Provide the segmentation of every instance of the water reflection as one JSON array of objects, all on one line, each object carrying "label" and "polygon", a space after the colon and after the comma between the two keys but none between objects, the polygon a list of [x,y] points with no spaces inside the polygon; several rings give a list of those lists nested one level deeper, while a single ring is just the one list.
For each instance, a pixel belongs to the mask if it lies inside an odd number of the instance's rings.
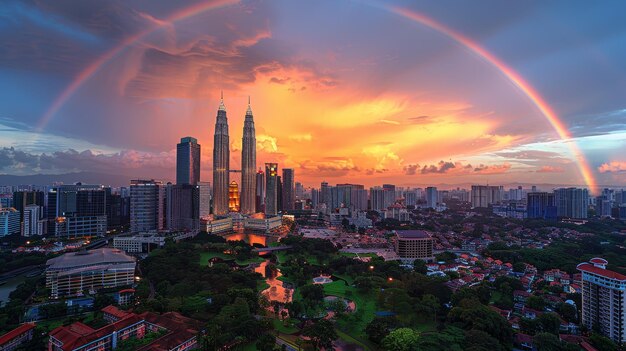
[{"label": "water reflection", "polygon": [[266,278],[266,282],[270,287],[261,293],[270,301],[276,301],[282,303],[291,302],[292,298],[293,289],[284,286],[283,282],[277,279],[282,276],[281,271],[268,261],[270,260],[266,260],[258,265],[254,270]]},{"label": "water reflection", "polygon": [[267,236],[259,234],[249,233],[233,233],[222,236],[228,241],[237,241],[242,240],[246,242],[251,245],[258,244],[263,246],[267,246],[271,243],[278,241],[278,238],[271,236]]}]

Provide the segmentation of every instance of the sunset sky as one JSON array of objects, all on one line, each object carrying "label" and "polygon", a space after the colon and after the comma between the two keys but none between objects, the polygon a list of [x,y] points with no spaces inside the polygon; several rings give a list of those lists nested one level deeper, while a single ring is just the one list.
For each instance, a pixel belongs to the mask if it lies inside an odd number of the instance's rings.
[{"label": "sunset sky", "polygon": [[[171,1],[131,0],[109,1],[2,1],[0,7],[0,174],[56,174],[85,171],[155,178],[174,179],[175,146],[182,136],[195,136],[202,146],[202,179],[211,180],[212,136],[221,89],[230,121],[232,168],[239,168],[242,130],[247,99],[250,95],[257,129],[257,163],[270,162],[296,169],[296,180],[307,184],[354,182],[368,186],[391,182],[399,186],[437,184],[508,183],[626,185],[626,2],[622,1],[397,1]],[[552,124],[544,111],[554,112]],[[586,179],[580,169],[590,171]]]}]

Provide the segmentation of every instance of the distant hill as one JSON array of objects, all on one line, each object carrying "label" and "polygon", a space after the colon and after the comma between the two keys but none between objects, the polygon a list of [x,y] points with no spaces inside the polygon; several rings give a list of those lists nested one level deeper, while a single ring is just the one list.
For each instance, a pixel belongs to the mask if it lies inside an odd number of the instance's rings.
[{"label": "distant hill", "polygon": [[17,176],[18,175],[0,175],[0,185],[7,185],[11,186],[16,185],[49,185],[55,182],[61,182],[65,184],[72,184],[78,182],[82,182],[88,184],[101,184],[116,187],[129,185],[131,179],[143,178],[141,176],[117,175],[89,172],[75,172],[77,173],[57,174],[44,174]]}]

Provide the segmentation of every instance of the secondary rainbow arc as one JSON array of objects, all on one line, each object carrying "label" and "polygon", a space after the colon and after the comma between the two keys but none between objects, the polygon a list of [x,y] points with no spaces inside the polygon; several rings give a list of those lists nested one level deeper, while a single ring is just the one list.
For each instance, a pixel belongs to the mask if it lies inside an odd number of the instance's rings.
[{"label": "secondary rainbow arc", "polygon": [[[394,6],[379,5],[374,7],[402,17],[427,27],[448,37],[471,51],[492,65],[525,94],[547,120],[561,139],[566,141],[571,153],[575,157],[577,166],[588,188],[593,192],[596,188],[596,183],[592,170],[583,154],[562,121],[540,94],[513,69],[509,67],[501,60],[474,41],[431,18],[408,9]],[[152,26],[123,40],[122,42],[105,53],[81,71],[54,101],[44,114],[37,125],[36,130],[42,131],[54,116],[78,89],[107,63],[114,58],[125,49],[131,46],[157,30],[178,21],[192,17],[217,8],[238,3],[238,0],[217,0],[197,4],[178,11]]]},{"label": "secondary rainbow arc", "polygon": [[593,172],[582,152],[572,137],[564,123],[535,89],[513,69],[493,54],[485,49],[476,42],[429,17],[405,8],[390,6],[379,6],[389,12],[400,16],[425,26],[446,36],[465,47],[495,67],[510,81],[528,97],[541,113],[545,117],[561,139],[565,141],[570,151],[575,158],[576,164],[583,179],[590,191],[594,191],[597,186]]}]

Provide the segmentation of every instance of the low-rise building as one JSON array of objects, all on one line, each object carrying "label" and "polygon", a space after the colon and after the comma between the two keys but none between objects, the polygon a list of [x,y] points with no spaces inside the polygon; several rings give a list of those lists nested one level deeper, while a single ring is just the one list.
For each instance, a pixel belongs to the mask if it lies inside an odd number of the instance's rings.
[{"label": "low-rise building", "polygon": [[210,218],[212,217],[201,219],[201,229],[205,230],[208,234],[214,234],[225,233],[233,231],[234,224],[233,223],[233,218],[229,216],[230,217],[218,218]]},{"label": "low-rise building", "polygon": [[128,286],[133,284],[136,265],[135,259],[118,249],[103,248],[94,250],[67,253],[47,261],[46,278],[46,286],[50,291],[50,298],[58,298],[64,296],[81,295],[87,292],[95,292],[103,288],[109,288],[121,286]]},{"label": "low-rise building", "polygon": [[150,233],[114,237],[113,242],[114,248],[122,250],[128,253],[139,253],[150,252],[152,246],[160,247],[164,246],[166,237],[165,235],[154,232]]},{"label": "low-rise building", "polygon": [[33,334],[35,327],[35,323],[25,323],[3,335],[0,336],[0,351],[11,351],[16,349],[23,344],[28,342],[32,340]]},{"label": "low-rise building", "polygon": [[273,216],[269,217],[261,216],[252,216],[244,219],[244,229],[260,232],[268,233],[274,230],[279,228],[282,224],[282,216]]},{"label": "low-rise building", "polygon": [[112,319],[108,319],[111,323],[99,329],[94,329],[80,322],[76,322],[67,326],[61,326],[50,332],[48,351],[89,351],[93,350],[104,351],[114,350],[123,341],[133,339],[143,339],[147,334],[155,332],[164,332],[163,336],[137,349],[145,351],[164,350],[186,351],[198,348],[197,336],[202,326],[201,322],[185,317],[176,312],[170,312],[160,315],[149,312],[138,314],[122,311],[111,305],[102,310],[106,316],[116,316]]},{"label": "low-rise building", "polygon": [[406,230],[404,231],[397,231],[395,239],[395,250],[402,261],[406,261],[410,263],[417,259],[419,259],[430,262],[434,260],[433,247],[433,238],[428,232],[421,230]]}]

